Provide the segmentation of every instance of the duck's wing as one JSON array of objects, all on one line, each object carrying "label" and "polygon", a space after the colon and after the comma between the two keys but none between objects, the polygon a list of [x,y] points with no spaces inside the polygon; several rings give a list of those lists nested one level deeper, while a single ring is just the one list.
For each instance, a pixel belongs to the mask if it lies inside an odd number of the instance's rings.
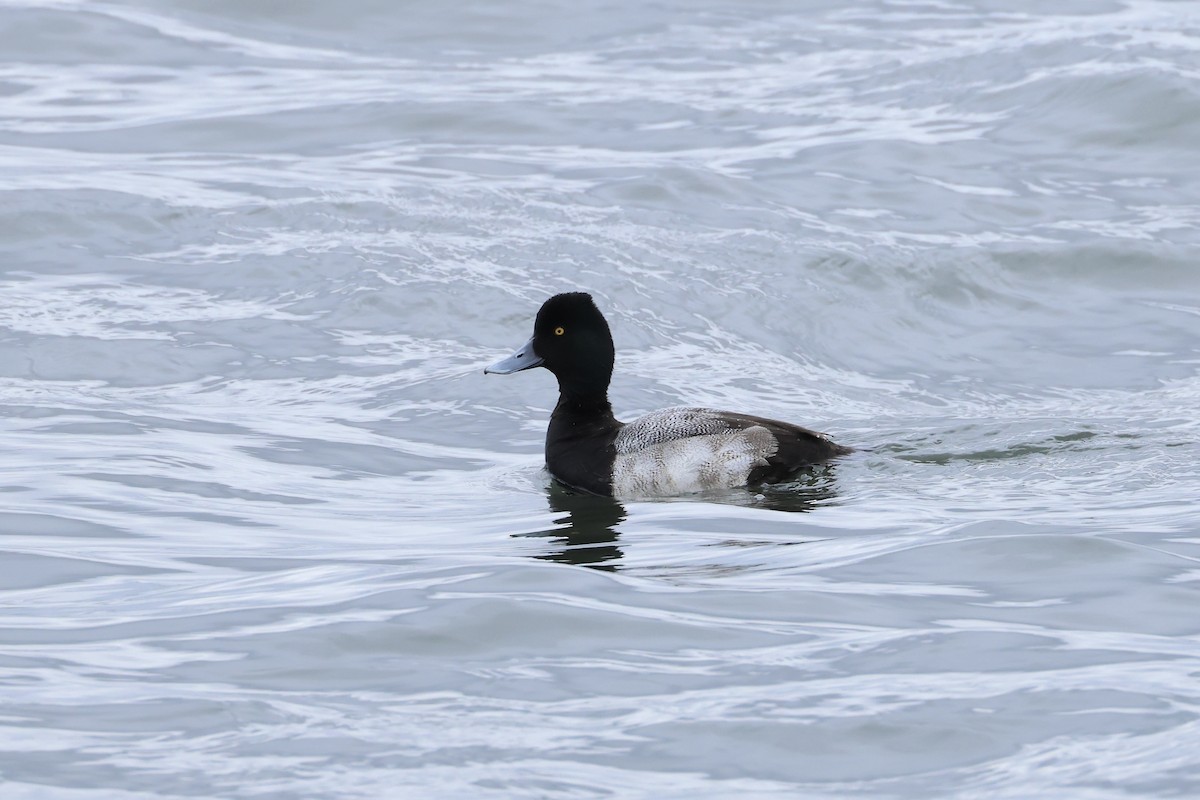
[{"label": "duck's wing", "polygon": [[721,413],[711,409],[680,406],[662,409],[647,414],[629,423],[624,424],[616,436],[615,445],[618,454],[627,455],[675,440],[716,434],[731,430],[730,424],[723,420]]},{"label": "duck's wing", "polygon": [[626,454],[670,441],[692,437],[711,435],[731,431],[742,431],[756,427],[763,427],[779,439],[781,445],[791,440],[810,446],[815,461],[851,453],[851,449],[834,443],[827,435],[787,422],[731,412],[725,412],[707,408],[679,406],[653,411],[621,427],[614,442],[618,453]]},{"label": "duck's wing", "polygon": [[825,434],[786,422],[747,415],[725,412],[720,415],[722,420],[733,429],[746,430],[761,428],[768,432],[776,445],[773,452],[765,458],[766,463],[757,465],[748,476],[748,483],[773,482],[784,480],[806,466],[821,463],[853,452],[852,448],[835,443]]},{"label": "duck's wing", "polygon": [[704,408],[676,407],[653,412],[623,426],[615,438],[614,492],[621,494],[670,494],[783,480],[805,466],[848,453],[849,449],[836,444],[823,434],[780,421]]}]

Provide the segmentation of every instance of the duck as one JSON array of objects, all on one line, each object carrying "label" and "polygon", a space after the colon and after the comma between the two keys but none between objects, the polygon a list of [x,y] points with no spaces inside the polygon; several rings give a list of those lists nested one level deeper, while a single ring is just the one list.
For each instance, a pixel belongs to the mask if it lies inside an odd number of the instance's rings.
[{"label": "duck", "polygon": [[628,423],[615,419],[608,395],[615,363],[615,347],[608,323],[588,292],[569,292],[552,296],[538,309],[531,338],[513,354],[483,369],[485,374],[509,374],[540,367],[549,370],[557,379],[560,394],[548,425],[545,443],[545,463],[553,479],[574,490],[621,499],[671,496],[782,482],[805,468],[851,453],[852,449],[834,442],[827,435],[783,421],[707,408],[679,406],[653,411]]}]

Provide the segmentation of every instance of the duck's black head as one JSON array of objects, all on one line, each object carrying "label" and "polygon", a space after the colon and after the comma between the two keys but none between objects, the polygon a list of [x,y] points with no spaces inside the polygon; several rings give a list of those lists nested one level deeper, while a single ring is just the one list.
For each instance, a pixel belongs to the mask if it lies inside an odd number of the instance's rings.
[{"label": "duck's black head", "polygon": [[523,347],[511,356],[485,369],[485,373],[506,374],[542,365],[556,375],[562,395],[581,398],[605,397],[614,365],[614,348],[609,327],[588,293],[572,292],[553,296],[543,304],[536,317],[533,336]]}]

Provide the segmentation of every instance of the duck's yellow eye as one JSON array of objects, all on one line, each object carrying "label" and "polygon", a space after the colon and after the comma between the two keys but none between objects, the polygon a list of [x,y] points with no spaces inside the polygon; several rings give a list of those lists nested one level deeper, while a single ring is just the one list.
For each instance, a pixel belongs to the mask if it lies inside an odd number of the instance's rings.
[{"label": "duck's yellow eye", "polygon": [[563,327],[560,326],[555,328],[554,332],[556,336],[562,336],[565,332]]}]

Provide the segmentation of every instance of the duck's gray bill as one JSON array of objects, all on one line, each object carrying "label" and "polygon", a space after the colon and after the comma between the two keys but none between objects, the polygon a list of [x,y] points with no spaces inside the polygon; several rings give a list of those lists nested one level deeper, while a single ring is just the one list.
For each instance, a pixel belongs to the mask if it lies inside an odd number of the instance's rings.
[{"label": "duck's gray bill", "polygon": [[533,347],[533,337],[512,355],[485,368],[484,373],[501,374],[508,374],[542,365],[543,359],[537,356]]}]

